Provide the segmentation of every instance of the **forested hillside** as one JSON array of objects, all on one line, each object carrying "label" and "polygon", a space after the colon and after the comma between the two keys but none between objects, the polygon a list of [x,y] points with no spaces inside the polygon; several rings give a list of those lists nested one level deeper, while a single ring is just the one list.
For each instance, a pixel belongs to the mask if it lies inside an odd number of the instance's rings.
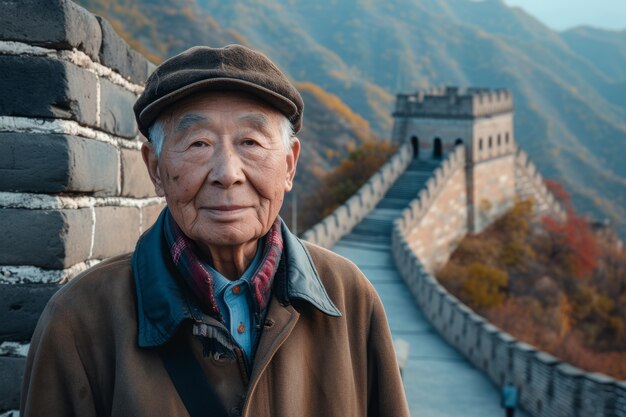
[{"label": "forested hillside", "polygon": [[[626,233],[626,164],[622,164],[621,149],[626,135],[626,33],[581,28],[558,34],[517,8],[508,7],[502,0],[471,1],[465,0],[398,0],[381,2],[370,0],[235,0],[79,0],[87,7],[114,20],[119,28],[144,46],[143,50],[160,57],[169,56],[192,44],[219,45],[236,41],[261,49],[289,73],[296,81],[309,83],[338,97],[355,114],[348,120],[366,120],[380,137],[388,136],[392,125],[391,111],[395,94],[440,84],[508,88],[514,92],[516,138],[545,176],[561,180],[572,193],[578,212],[590,212],[596,218],[610,218],[625,237]],[[324,129],[315,126],[315,113],[307,111],[305,124],[323,136]],[[326,158],[321,151],[314,159],[319,162]],[[358,141],[358,135],[351,134],[352,139]]]},{"label": "forested hillside", "polygon": [[565,222],[546,216],[539,222],[535,221],[532,200],[520,201],[500,219],[478,235],[468,236],[461,241],[447,265],[437,272],[437,278],[452,293],[492,323],[520,340],[552,354],[587,371],[605,373],[622,381],[626,377],[626,250],[610,231],[577,215],[569,203],[569,196],[558,183],[550,182],[555,194],[559,196],[567,212]]}]

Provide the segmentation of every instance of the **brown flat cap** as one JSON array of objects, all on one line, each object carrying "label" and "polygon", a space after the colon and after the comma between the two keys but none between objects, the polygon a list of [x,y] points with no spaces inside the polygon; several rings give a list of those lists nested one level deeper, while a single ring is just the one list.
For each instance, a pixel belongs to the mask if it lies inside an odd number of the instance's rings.
[{"label": "brown flat cap", "polygon": [[275,108],[287,117],[292,124],[294,132],[298,132],[302,126],[303,102],[301,95],[284,73],[263,54],[240,45],[230,45],[223,48],[213,48],[202,46],[193,47],[165,61],[151,74],[146,83],[145,89],[134,105],[134,110],[139,129],[148,138],[148,129],[162,111],[176,101],[195,93],[207,91],[239,91],[251,94]]}]

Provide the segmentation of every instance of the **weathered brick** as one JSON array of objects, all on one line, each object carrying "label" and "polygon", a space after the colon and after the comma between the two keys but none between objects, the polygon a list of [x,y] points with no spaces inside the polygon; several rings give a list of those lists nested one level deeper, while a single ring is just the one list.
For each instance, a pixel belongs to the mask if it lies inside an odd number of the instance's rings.
[{"label": "weathered brick", "polygon": [[139,198],[155,196],[154,186],[151,181],[140,151],[128,149],[121,149],[121,165],[122,187],[121,192],[123,196]]},{"label": "weathered brick", "polygon": [[101,87],[100,93],[101,101],[100,128],[105,131],[115,135],[130,138],[135,138],[138,132],[132,108],[136,100],[136,96],[132,93],[115,84],[105,79],[100,79]]},{"label": "weathered brick", "polygon": [[55,284],[31,284],[15,285],[3,284],[0,288],[0,342],[5,341],[28,341],[31,337],[40,315],[51,296],[61,287]]},{"label": "weathered brick", "polygon": [[96,215],[96,222],[93,252],[93,258],[102,259],[126,253],[133,251],[137,240],[139,236],[140,226],[140,209],[133,207],[98,207],[95,209]]},{"label": "weathered brick", "polygon": [[0,115],[34,117],[41,117],[71,119],[90,126],[96,126],[97,106],[96,99],[97,79],[96,75],[67,62],[55,59],[42,57],[0,55],[0,92]]},{"label": "weathered brick", "polygon": [[0,264],[5,265],[30,265],[45,268],[59,269],[71,266],[88,258],[91,241],[92,222],[90,209],[35,210],[2,208],[0,212]]},{"label": "weathered brick", "polygon": [[57,49],[70,49],[75,48],[86,53],[95,61],[99,61],[99,53],[102,35],[99,23],[91,13],[69,0],[3,0],[0,16],[0,39],[17,41]]},{"label": "weathered brick", "polygon": [[149,74],[149,62],[145,57],[135,50],[130,47],[113,29],[108,21],[100,16],[95,16],[100,24],[102,35],[102,41],[99,55],[100,59],[100,63],[118,72],[124,77],[137,84],[144,84]]},{"label": "weathered brick", "polygon": [[24,373],[25,363],[25,358],[19,357],[0,357],[0,411],[7,410],[19,409],[21,387]]},{"label": "weathered brick", "polygon": [[141,231],[144,232],[154,224],[154,223],[165,206],[165,203],[159,204],[154,205],[146,206],[142,208],[142,214]]},{"label": "weathered brick", "polygon": [[18,133],[0,133],[0,190],[7,191],[50,193],[67,192],[82,192],[112,195],[116,193],[118,170],[118,153],[114,146],[105,143],[73,136]]}]

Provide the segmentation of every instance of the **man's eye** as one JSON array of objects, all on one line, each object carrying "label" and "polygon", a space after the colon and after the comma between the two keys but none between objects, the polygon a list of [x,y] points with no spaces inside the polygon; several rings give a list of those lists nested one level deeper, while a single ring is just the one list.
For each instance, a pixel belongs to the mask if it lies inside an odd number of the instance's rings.
[{"label": "man's eye", "polygon": [[205,142],[201,141],[196,141],[191,144],[191,147],[204,147],[209,145]]},{"label": "man's eye", "polygon": [[251,139],[244,139],[242,142],[243,145],[246,146],[253,146],[257,144],[257,142],[255,140]]}]

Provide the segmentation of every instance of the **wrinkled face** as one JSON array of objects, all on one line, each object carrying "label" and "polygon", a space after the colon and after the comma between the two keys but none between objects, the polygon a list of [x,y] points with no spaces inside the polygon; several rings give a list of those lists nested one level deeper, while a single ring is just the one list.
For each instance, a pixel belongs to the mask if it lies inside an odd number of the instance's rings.
[{"label": "wrinkled face", "polygon": [[142,151],[158,195],[165,197],[173,217],[184,233],[206,250],[227,246],[237,246],[254,243],[268,231],[276,218],[282,204],[285,192],[291,190],[299,152],[299,143],[297,139],[291,149],[286,149],[281,136],[280,126],[282,115],[272,108],[246,95],[234,93],[212,93],[192,96],[173,105],[171,110],[163,114],[165,137],[161,154],[157,157],[151,145],[146,145]]}]

